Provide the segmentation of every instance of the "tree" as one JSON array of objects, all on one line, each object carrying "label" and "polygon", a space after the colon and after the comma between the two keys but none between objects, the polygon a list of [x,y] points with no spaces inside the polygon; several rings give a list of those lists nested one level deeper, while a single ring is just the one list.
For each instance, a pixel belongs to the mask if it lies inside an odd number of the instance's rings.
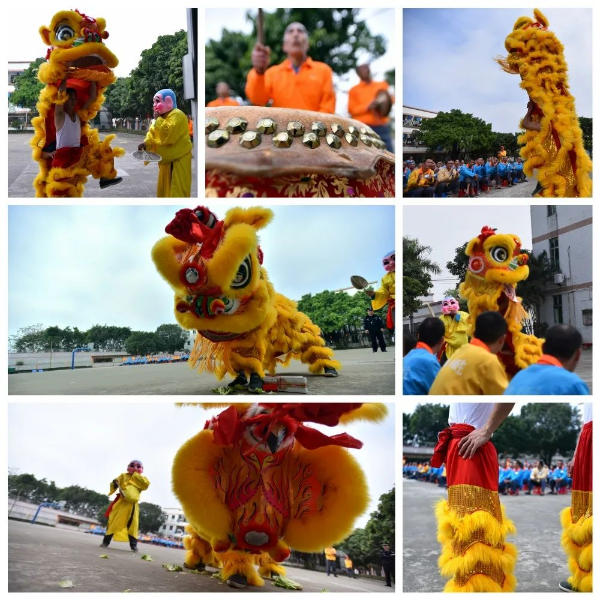
[{"label": "tree", "polygon": [[[131,98],[131,80],[129,77],[125,78],[121,77],[113,84],[108,87],[105,92],[105,106],[113,117],[135,117],[141,115],[134,109]],[[146,111],[140,114],[145,114]]]},{"label": "tree", "polygon": [[187,339],[187,332],[178,325],[176,324],[163,324],[158,327],[155,334],[156,338],[156,349],[160,352],[167,352],[171,353],[182,350]]},{"label": "tree", "polygon": [[489,155],[496,157],[501,146],[504,146],[508,156],[519,156],[519,151],[520,147],[517,140],[519,135],[518,133],[498,133],[494,133],[495,138],[494,145],[489,151]]},{"label": "tree", "polygon": [[34,325],[21,328],[18,330],[17,334],[9,337],[9,344],[13,351],[18,353],[35,352],[39,352],[43,351],[44,345],[44,340],[43,335],[45,328],[43,324],[39,323]]},{"label": "tree", "polygon": [[188,53],[187,34],[183,29],[175,34],[160,36],[150,49],[143,50],[139,64],[131,73],[127,84],[128,90],[127,101],[130,106],[131,115],[144,116],[152,113],[152,100],[156,92],[165,88],[173,89],[178,101],[178,108],[189,114],[189,101],[184,101],[183,86],[183,69],[182,60],[184,55]]},{"label": "tree", "polygon": [[157,533],[159,529],[167,520],[167,516],[161,507],[155,504],[143,502],[140,502],[139,507],[139,530],[148,533]]},{"label": "tree", "polygon": [[439,274],[441,270],[438,264],[427,258],[432,249],[419,243],[418,239],[405,236],[403,238],[403,317],[411,316],[422,304],[418,297],[427,295],[432,285],[431,274]]},{"label": "tree", "polygon": [[455,277],[456,277],[459,283],[465,280],[468,269],[469,258],[466,254],[466,250],[468,243],[466,242],[455,250],[455,256],[453,260],[446,263],[446,269]]},{"label": "tree", "polygon": [[419,139],[429,148],[437,152],[445,151],[454,159],[461,157],[466,158],[470,156],[485,154],[493,145],[497,135],[492,132],[490,124],[470,114],[466,114],[459,110],[453,109],[449,112],[440,112],[432,119],[423,119],[420,129]]},{"label": "tree", "polygon": [[410,438],[404,439],[404,443],[409,443],[415,440],[419,443],[423,443],[436,444],[438,433],[448,426],[449,406],[437,404],[431,404],[419,404],[411,415],[408,430]]},{"label": "tree", "polygon": [[127,353],[133,355],[145,355],[157,353],[157,340],[156,333],[150,332],[132,332],[130,336],[125,343],[125,348]]},{"label": "tree", "polygon": [[583,137],[584,148],[590,153],[590,157],[594,156],[593,155],[593,119],[586,117],[579,117],[579,124],[581,128]]},{"label": "tree", "polygon": [[[385,43],[383,37],[371,35],[366,22],[358,19],[359,9],[337,8],[279,8],[272,12],[264,12],[264,20],[265,44],[271,47],[271,65],[278,64],[286,58],[282,48],[282,42],[285,29],[291,22],[297,21],[304,24],[309,34],[309,54],[313,60],[326,62],[336,74],[343,75],[356,67],[357,61],[361,54],[368,54],[372,60],[385,54]],[[224,30],[220,40],[210,40],[206,46],[205,57],[205,91],[207,100],[214,98],[216,85],[219,81],[227,81],[235,95],[244,96],[246,77],[251,68],[251,51],[257,39],[256,12],[247,12],[246,18],[254,24],[252,34],[245,34]]]},{"label": "tree", "polygon": [[10,96],[10,102],[16,106],[19,106],[24,108],[35,109],[40,93],[44,86],[38,79],[38,73],[39,67],[42,63],[46,62],[46,58],[38,58],[28,66],[26,70],[14,79],[15,90]]}]

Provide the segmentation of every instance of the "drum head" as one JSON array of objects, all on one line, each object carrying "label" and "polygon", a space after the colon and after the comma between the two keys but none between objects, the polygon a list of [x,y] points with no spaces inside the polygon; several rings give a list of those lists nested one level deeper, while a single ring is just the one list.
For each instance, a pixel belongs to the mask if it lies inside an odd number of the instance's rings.
[{"label": "drum head", "polygon": [[387,117],[391,111],[392,104],[390,95],[386,91],[382,91],[377,94],[376,98],[377,106],[377,111],[381,117]]},{"label": "drum head", "polygon": [[138,151],[133,151],[132,155],[136,160],[147,162],[158,162],[162,160],[161,156],[155,153],[149,152],[144,150]]},{"label": "drum head", "polygon": [[356,289],[360,290],[365,289],[369,285],[367,280],[363,277],[357,275],[353,275],[350,279],[352,286]]}]

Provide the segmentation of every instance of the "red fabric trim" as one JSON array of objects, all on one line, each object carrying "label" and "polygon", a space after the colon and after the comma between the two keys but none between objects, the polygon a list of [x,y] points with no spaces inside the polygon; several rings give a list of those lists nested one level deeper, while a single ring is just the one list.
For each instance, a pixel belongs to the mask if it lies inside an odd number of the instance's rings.
[{"label": "red fabric trim", "polygon": [[121,494],[119,493],[118,493],[114,500],[110,503],[104,515],[107,519],[108,518],[114,507],[117,501],[121,498]]},{"label": "red fabric trim", "polygon": [[81,158],[83,151],[83,147],[69,147],[65,148],[62,148],[56,151],[52,163],[52,168],[68,168],[77,164]]},{"label": "red fabric trim", "polygon": [[584,425],[577,446],[574,459],[572,474],[573,484],[571,489],[581,491],[593,491],[593,430],[593,422],[591,421]]},{"label": "red fabric trim", "polygon": [[417,349],[424,349],[430,353],[431,354],[433,354],[431,347],[426,344],[422,342],[417,342],[416,346],[414,347]]},{"label": "red fabric trim", "polygon": [[482,348],[491,353],[491,352],[489,348],[485,343],[480,340],[476,338],[472,338],[469,343],[475,346]]},{"label": "red fabric trim", "polygon": [[550,355],[543,354],[539,359],[536,364],[541,364],[554,366],[557,367],[564,368],[561,362],[556,358]]},{"label": "red fabric trim", "polygon": [[475,456],[469,460],[460,456],[458,445],[460,440],[476,429],[472,426],[465,424],[455,424],[445,429],[438,434],[438,442],[434,450],[434,454],[430,464],[436,468],[445,463],[447,474],[447,486],[463,484],[477,486],[494,491],[498,491],[498,477],[499,473],[496,449],[490,441],[487,442],[477,450]]},{"label": "red fabric trim", "polygon": [[395,325],[393,317],[393,311],[395,307],[395,299],[390,298],[388,301],[388,309],[386,319],[386,325],[388,329],[394,329]]},{"label": "red fabric trim", "polygon": [[202,244],[200,255],[205,258],[211,258],[222,237],[224,221],[217,221],[214,227],[209,227],[200,221],[192,209],[181,209],[176,214],[175,218],[166,226],[165,231],[177,239],[190,244]]}]

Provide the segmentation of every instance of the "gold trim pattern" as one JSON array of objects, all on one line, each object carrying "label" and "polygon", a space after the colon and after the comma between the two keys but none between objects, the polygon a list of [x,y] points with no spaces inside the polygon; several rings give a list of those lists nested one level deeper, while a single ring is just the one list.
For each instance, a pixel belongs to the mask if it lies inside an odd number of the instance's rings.
[{"label": "gold trim pattern", "polygon": [[448,489],[448,502],[451,509],[455,511],[461,518],[476,511],[481,510],[486,511],[496,518],[499,523],[502,523],[502,515],[499,497],[497,492],[477,486],[462,484],[450,486]]},{"label": "gold trim pattern", "polygon": [[575,523],[582,517],[589,518],[593,516],[593,491],[586,491],[572,490],[571,504],[572,522]]},{"label": "gold trim pattern", "polygon": [[471,536],[468,540],[462,541],[455,539],[452,542],[452,551],[454,556],[464,556],[468,549],[476,543],[482,543],[491,548],[502,550],[504,549],[504,544],[500,543],[494,546],[487,541],[484,530],[478,528]]},{"label": "gold trim pattern", "polygon": [[466,585],[472,576],[480,574],[490,578],[502,587],[504,583],[505,575],[500,567],[479,562],[475,564],[474,568],[466,573],[457,573],[454,578],[454,581],[457,586],[462,587]]}]

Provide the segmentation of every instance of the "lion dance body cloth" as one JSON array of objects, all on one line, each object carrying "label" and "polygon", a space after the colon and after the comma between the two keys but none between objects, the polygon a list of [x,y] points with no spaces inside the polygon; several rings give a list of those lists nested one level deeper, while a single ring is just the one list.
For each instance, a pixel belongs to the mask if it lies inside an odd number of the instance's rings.
[{"label": "lion dance body cloth", "polygon": [[[38,80],[47,85],[41,90],[37,106],[39,116],[33,119],[34,135],[30,143],[33,149],[32,155],[39,165],[39,172],[34,182],[36,197],[81,197],[88,177],[111,180],[116,178],[117,173],[114,167],[114,158],[124,154],[123,148],[111,148],[110,143],[116,135],[109,135],[101,142],[97,129],[92,129],[89,124],[95,117],[104,103],[104,89],[117,79],[112,70],[119,62],[103,42],[108,38],[105,19],[88,17],[76,10],[58,12],[53,16],[50,26],[39,28],[43,42],[48,46],[47,61],[39,67]],[[50,154],[56,151],[56,133],[54,121],[55,106],[66,102],[69,94],[59,91],[59,85],[66,77],[68,89],[75,90],[77,94],[76,112],[81,122],[81,139],[78,147],[59,149],[53,159]],[[96,82],[96,99],[89,104],[91,82]]]},{"label": "lion dance body cloth", "polygon": [[[305,552],[321,552],[323,548],[340,541],[353,529],[355,519],[368,507],[368,490],[365,476],[357,462],[345,448],[362,448],[362,442],[345,433],[329,436],[311,427],[308,423],[332,426],[357,420],[382,421],[387,413],[383,404],[266,403],[252,404],[237,403],[231,406],[207,422],[203,431],[185,443],[177,453],[173,466],[173,490],[181,502],[189,527],[184,543],[187,550],[185,565],[190,568],[201,568],[205,565],[221,567],[221,577],[225,582],[237,577],[238,587],[264,585],[263,577],[286,574],[280,563],[290,555],[290,547]],[[208,408],[220,405],[203,405]]]},{"label": "lion dance body cloth", "polygon": [[459,287],[460,296],[466,299],[468,304],[468,313],[469,335],[472,336],[477,318],[483,311],[497,311],[504,317],[508,327],[505,346],[497,355],[510,378],[519,370],[537,362],[542,353],[542,340],[532,335],[522,332],[525,321],[529,316],[516,292],[516,284],[529,276],[528,255],[521,252],[521,241],[518,236],[511,234],[497,234],[495,229],[485,226],[479,235],[469,241],[465,252],[469,259],[465,280]]},{"label": "lion dance body cloth", "polygon": [[571,507],[565,508],[561,513],[561,521],[563,529],[562,540],[562,545],[568,557],[568,566],[572,576],[567,581],[576,592],[593,592],[593,466],[592,451],[593,447],[592,438],[593,425],[592,416],[592,404],[584,404],[584,424],[575,452],[572,476],[573,481],[572,488]]},{"label": "lion dance body cloth", "polygon": [[311,373],[335,376],[340,364],[333,359],[333,351],[326,347],[319,328],[304,314],[297,310],[296,303],[275,291],[263,266],[263,253],[260,247],[257,232],[272,220],[272,210],[260,207],[230,209],[222,221],[204,206],[194,210],[182,209],[165,229],[170,234],[154,246],[152,256],[158,270],[175,291],[175,317],[183,328],[199,332],[190,359],[190,366],[213,373],[221,380],[226,373],[244,378],[256,376],[263,378],[266,372],[274,375],[277,362],[286,366],[294,358],[308,365]]},{"label": "lion dance body cloth", "polygon": [[524,161],[524,172],[529,176],[533,176],[533,170],[537,169],[537,178],[542,189],[538,196],[545,197],[592,197],[592,181],[590,177],[592,163],[583,145],[583,138],[575,108],[575,100],[569,90],[564,48],[554,33],[548,30],[548,20],[539,10],[534,9],[534,20],[525,16],[519,18],[505,41],[508,57],[496,59],[503,71],[521,76],[520,87],[527,91],[529,98],[529,110],[526,118],[539,125],[533,128],[520,125],[527,130],[517,139],[522,146],[520,153]]},{"label": "lion dance body cloth", "polygon": [[[496,449],[490,441],[481,446],[472,459],[465,459],[458,455],[458,442],[481,424],[474,419],[468,419],[476,426],[466,423],[452,423],[452,411],[451,407],[450,427],[439,433],[431,464],[436,468],[446,464],[448,492],[448,500],[440,500],[435,511],[438,527],[438,540],[443,548],[439,561],[441,575],[449,579],[444,588],[444,592],[513,592],[516,585],[516,579],[513,574],[517,556],[517,549],[505,540],[507,534],[516,532],[514,525],[505,515],[499,499],[498,490],[499,469]],[[492,405],[463,404],[462,407],[487,407],[491,410]],[[463,413],[468,412],[469,408],[463,408]],[[472,408],[474,414],[478,409]]]}]

